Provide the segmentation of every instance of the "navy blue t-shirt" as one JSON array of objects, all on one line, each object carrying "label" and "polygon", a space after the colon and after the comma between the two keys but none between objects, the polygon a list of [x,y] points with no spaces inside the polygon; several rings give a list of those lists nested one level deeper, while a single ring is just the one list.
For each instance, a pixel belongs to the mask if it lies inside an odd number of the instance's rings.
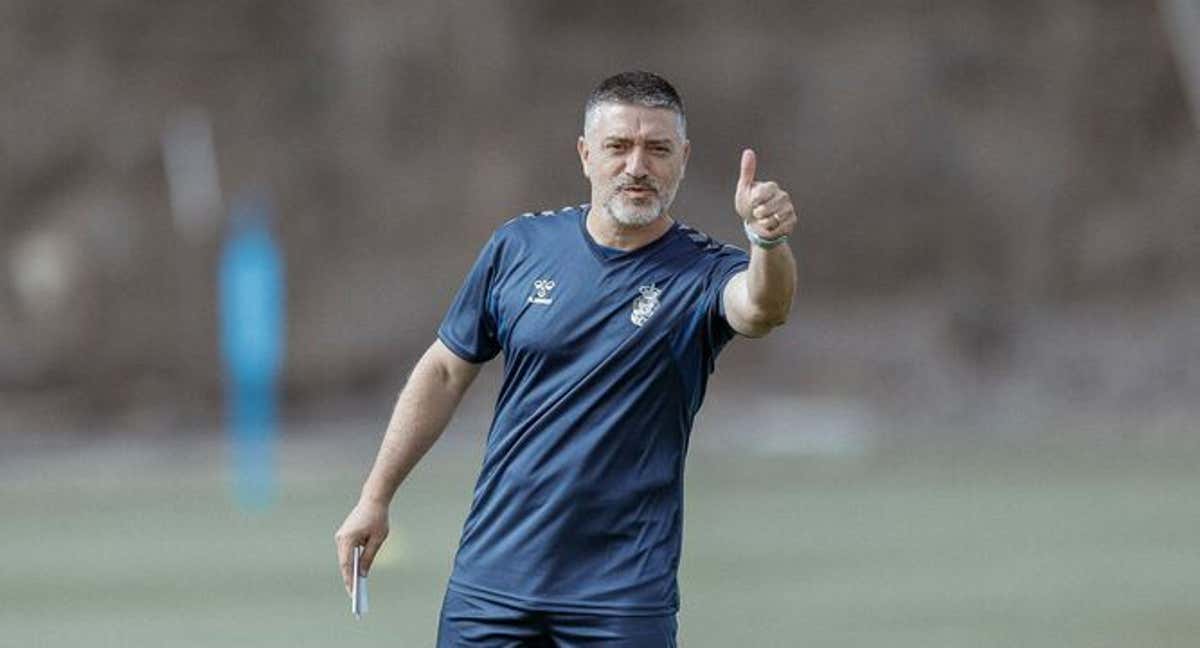
[{"label": "navy blue t-shirt", "polygon": [[451,576],[450,589],[534,610],[622,615],[665,615],[678,610],[677,572],[682,540],[682,479],[689,434],[717,354],[734,334],[723,314],[722,290],[729,278],[748,265],[747,254],[677,222],[657,241],[625,253],[598,245],[585,230],[586,205],[515,218],[498,229],[481,252],[440,327],[439,339],[459,357],[478,364],[504,352],[504,374],[481,470]]}]

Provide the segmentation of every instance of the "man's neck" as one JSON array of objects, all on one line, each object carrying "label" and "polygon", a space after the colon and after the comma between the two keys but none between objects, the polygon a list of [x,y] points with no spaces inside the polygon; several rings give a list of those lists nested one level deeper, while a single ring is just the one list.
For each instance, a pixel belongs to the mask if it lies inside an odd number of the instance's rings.
[{"label": "man's neck", "polygon": [[626,226],[616,221],[603,207],[593,205],[588,212],[586,220],[586,228],[589,234],[596,243],[603,246],[626,251],[634,250],[649,244],[661,237],[673,224],[673,219],[665,212],[653,221],[643,226]]}]

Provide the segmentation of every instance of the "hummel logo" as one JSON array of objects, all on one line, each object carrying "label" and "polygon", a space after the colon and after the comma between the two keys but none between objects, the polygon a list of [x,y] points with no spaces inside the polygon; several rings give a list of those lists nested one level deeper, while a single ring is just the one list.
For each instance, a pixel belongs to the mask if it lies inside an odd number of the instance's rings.
[{"label": "hummel logo", "polygon": [[533,282],[533,293],[528,298],[529,303],[544,305],[550,305],[553,301],[549,294],[557,284],[553,280],[545,279],[538,279]]},{"label": "hummel logo", "polygon": [[637,326],[642,327],[654,313],[659,305],[659,300],[662,290],[653,284],[640,286],[639,289],[640,297],[636,298],[633,303],[633,309],[630,315],[631,322]]}]

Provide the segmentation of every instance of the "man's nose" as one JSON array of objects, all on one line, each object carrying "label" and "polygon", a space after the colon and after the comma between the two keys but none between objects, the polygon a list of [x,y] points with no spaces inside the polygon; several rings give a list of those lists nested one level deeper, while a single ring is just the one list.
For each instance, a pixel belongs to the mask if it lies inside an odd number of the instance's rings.
[{"label": "man's nose", "polygon": [[626,168],[625,170],[627,174],[636,178],[642,178],[648,174],[648,169],[646,165],[645,152],[639,147],[634,147],[630,153],[626,160]]}]

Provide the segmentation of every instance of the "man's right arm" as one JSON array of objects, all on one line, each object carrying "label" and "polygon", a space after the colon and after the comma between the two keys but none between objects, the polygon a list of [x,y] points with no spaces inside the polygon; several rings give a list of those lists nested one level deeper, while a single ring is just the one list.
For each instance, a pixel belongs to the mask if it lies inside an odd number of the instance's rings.
[{"label": "man's right arm", "polygon": [[438,339],[428,349],[414,368],[398,399],[374,464],[364,485],[358,502],[335,535],[340,570],[348,593],[352,582],[351,554],[355,546],[363,545],[362,570],[365,575],[388,533],[388,508],[396,490],[412,469],[441,435],[463,395],[478,374],[481,366],[461,359]]}]

